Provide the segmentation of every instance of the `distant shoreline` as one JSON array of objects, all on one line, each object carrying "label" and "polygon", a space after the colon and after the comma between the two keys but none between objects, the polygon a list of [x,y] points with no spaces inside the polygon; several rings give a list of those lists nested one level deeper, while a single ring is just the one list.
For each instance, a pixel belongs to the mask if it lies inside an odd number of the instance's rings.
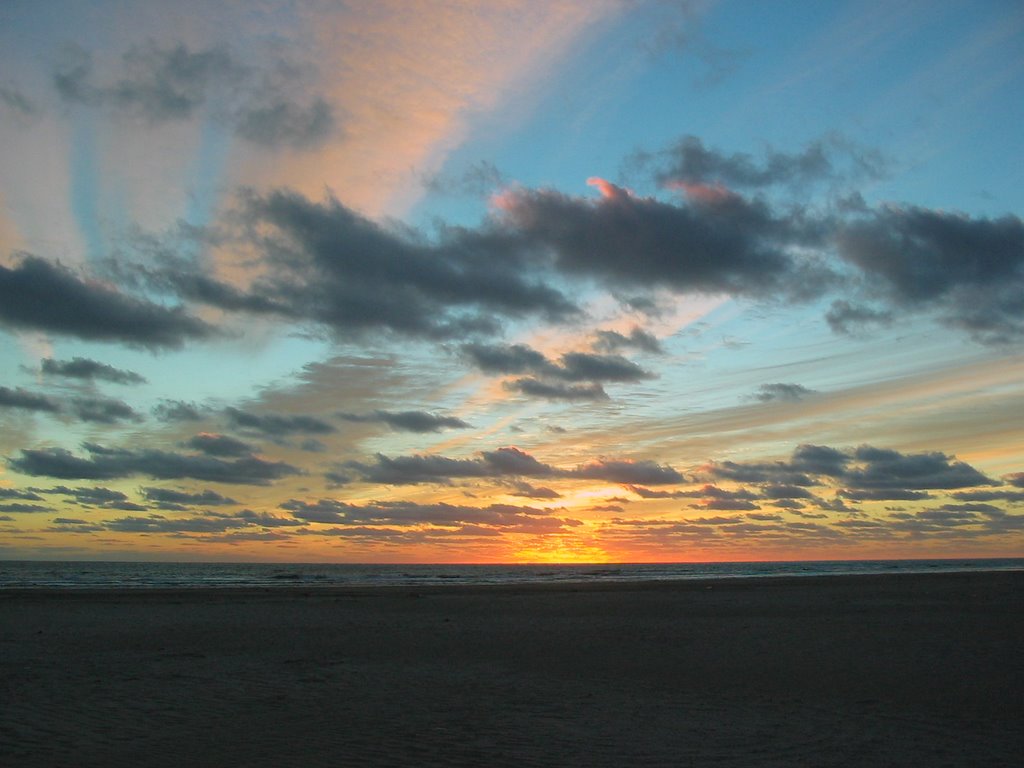
[{"label": "distant shoreline", "polygon": [[819,576],[1000,571],[1024,570],[1024,558],[967,558],[951,559],[676,563],[516,564],[375,564],[297,563],[98,562],[0,561],[0,590],[183,590],[200,589],[251,590],[348,590],[393,588],[407,590],[477,586],[573,585],[590,584],[639,584],[649,582],[688,582],[704,580],[774,578],[807,578]]},{"label": "distant shoreline", "polygon": [[810,586],[816,583],[832,587],[862,587],[945,579],[953,581],[972,576],[1006,576],[1019,581],[1024,591],[1024,568],[985,569],[984,568],[943,571],[911,571],[895,573],[811,573],[800,575],[725,576],[639,580],[617,580],[613,578],[575,581],[568,580],[509,583],[461,583],[455,580],[445,583],[366,585],[348,585],[286,584],[270,586],[216,586],[202,585],[178,587],[122,586],[69,588],[35,587],[0,587],[0,598],[34,596],[57,599],[68,598],[112,597],[130,599],[215,596],[239,598],[268,597],[364,597],[369,596],[511,594],[516,595],[593,592],[697,592],[717,589],[735,591],[747,589],[785,588],[799,585]]}]

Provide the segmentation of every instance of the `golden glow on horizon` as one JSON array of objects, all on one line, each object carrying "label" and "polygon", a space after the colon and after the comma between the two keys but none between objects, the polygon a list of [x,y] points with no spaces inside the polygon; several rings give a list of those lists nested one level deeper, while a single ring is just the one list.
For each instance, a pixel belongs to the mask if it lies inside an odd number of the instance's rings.
[{"label": "golden glow on horizon", "polygon": [[513,562],[520,564],[568,564],[605,563],[618,561],[614,556],[601,547],[580,541],[574,536],[553,535],[544,537],[534,537],[526,543],[516,546],[514,550]]}]

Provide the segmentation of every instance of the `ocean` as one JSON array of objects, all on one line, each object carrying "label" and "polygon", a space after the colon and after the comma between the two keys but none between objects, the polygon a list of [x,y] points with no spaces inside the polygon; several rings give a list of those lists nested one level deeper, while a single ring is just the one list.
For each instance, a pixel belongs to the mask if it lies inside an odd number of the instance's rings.
[{"label": "ocean", "polygon": [[962,559],[697,563],[476,565],[213,563],[182,562],[0,561],[0,589],[76,589],[247,588],[407,586],[615,582],[770,577],[1009,570],[1024,570],[1024,558],[1006,559]]}]

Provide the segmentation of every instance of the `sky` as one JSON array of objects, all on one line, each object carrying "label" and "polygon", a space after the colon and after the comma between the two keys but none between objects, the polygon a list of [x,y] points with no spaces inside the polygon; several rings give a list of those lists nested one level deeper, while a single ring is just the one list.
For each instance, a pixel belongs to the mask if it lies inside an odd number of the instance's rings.
[{"label": "sky", "polygon": [[657,2],[645,0],[260,2],[11,0],[0,5],[0,551],[2,559],[404,562],[623,562],[1024,556],[1024,6],[1016,2]]}]

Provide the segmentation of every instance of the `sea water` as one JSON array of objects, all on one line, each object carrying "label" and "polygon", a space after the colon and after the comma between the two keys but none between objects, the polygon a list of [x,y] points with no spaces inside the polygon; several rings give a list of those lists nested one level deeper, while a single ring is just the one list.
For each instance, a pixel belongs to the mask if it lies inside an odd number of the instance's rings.
[{"label": "sea water", "polygon": [[943,572],[1006,570],[1024,570],[1024,558],[1010,559],[876,560],[855,561],[601,564],[469,565],[217,563],[180,562],[0,561],[0,589],[113,589],[206,588],[345,587],[439,585],[461,585],[659,581],[700,579]]}]

